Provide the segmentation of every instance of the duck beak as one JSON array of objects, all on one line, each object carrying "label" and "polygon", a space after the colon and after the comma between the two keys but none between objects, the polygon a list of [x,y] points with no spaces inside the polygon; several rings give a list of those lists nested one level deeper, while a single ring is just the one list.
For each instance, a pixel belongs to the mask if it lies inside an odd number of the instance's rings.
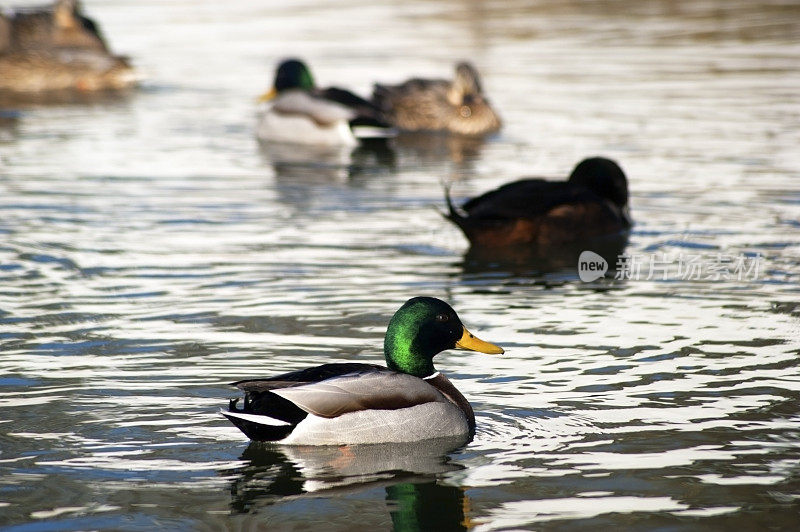
[{"label": "duck beak", "polygon": [[258,102],[267,102],[273,99],[277,96],[277,92],[275,88],[273,86],[273,88],[263,94],[258,98]]},{"label": "duck beak", "polygon": [[455,343],[455,348],[480,352],[488,354],[503,354],[504,350],[500,347],[480,339],[476,337],[465,328],[464,327],[462,338]]},{"label": "duck beak", "polygon": [[633,226],[633,220],[630,214],[629,207],[628,205],[625,205],[621,210],[622,217],[625,222],[629,227]]}]

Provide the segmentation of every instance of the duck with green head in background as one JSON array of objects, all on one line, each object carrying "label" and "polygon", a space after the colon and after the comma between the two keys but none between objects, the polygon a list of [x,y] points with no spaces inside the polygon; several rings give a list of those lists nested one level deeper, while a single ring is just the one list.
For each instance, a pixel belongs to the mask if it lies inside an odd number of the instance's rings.
[{"label": "duck with green head in background", "polygon": [[371,103],[347,90],[333,87],[324,89],[317,88],[308,66],[300,60],[289,59],[281,62],[277,68],[272,89],[260,97],[260,101],[269,103],[259,118],[256,133],[257,138],[262,141],[300,144],[316,146],[356,146],[360,139],[393,137],[395,131],[382,118],[380,111]]},{"label": "duck with green head in background", "polygon": [[243,407],[237,407],[238,399],[231,400],[228,411],[221,412],[252,440],[301,445],[327,445],[411,442],[435,438],[472,437],[475,430],[475,417],[470,404],[448,379],[434,368],[433,359],[439,352],[454,348],[501,355],[504,349],[477,338],[465,328],[454,310],[446,302],[430,297],[416,297],[407,301],[390,320],[384,340],[384,353],[387,366],[359,363],[332,363],[262,379],[244,380],[233,384],[245,393]]}]

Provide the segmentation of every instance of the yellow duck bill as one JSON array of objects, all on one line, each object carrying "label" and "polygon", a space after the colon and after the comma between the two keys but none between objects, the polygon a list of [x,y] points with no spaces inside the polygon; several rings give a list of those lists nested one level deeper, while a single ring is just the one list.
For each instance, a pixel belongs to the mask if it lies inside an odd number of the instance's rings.
[{"label": "yellow duck bill", "polygon": [[464,328],[462,337],[455,343],[455,348],[469,350],[489,354],[503,354],[505,350],[500,347],[485,341],[481,340]]},{"label": "yellow duck bill", "polygon": [[259,102],[268,102],[274,99],[277,95],[277,91],[273,86],[273,88],[259,96],[258,101]]}]

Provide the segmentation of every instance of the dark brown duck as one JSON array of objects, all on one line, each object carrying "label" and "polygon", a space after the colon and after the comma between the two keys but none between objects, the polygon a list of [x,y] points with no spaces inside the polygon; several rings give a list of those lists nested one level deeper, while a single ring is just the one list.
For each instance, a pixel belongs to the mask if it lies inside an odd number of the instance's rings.
[{"label": "dark brown duck", "polygon": [[450,212],[445,216],[459,226],[474,247],[495,247],[521,245],[550,246],[576,242],[627,231],[631,225],[628,209],[628,192],[626,176],[617,163],[603,157],[594,157],[580,161],[566,181],[549,181],[538,178],[529,178],[509,183],[466,202],[461,207],[462,214],[452,203],[448,193],[447,201]]}]

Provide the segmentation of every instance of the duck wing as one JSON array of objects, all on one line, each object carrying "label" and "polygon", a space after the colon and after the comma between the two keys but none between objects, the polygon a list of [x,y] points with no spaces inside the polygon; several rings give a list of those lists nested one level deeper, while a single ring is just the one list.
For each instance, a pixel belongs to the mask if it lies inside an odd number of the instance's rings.
[{"label": "duck wing", "polygon": [[427,95],[434,95],[438,99],[446,98],[447,92],[453,84],[450,81],[442,79],[432,79],[412,78],[400,84],[393,85],[375,84],[373,89],[372,102],[379,108],[385,111],[391,110],[401,99],[417,99]]},{"label": "duck wing", "polygon": [[393,137],[396,133],[382,111],[373,103],[347,90],[334,87],[314,91],[316,95],[329,101],[335,102],[345,106],[353,111],[355,116],[348,121],[354,133],[358,138],[382,137]]},{"label": "duck wing", "polygon": [[286,399],[308,413],[325,418],[332,418],[351,412],[366,410],[394,410],[431,402],[448,402],[443,394],[422,379],[406,374],[385,369],[357,372],[323,380],[319,382],[273,390],[272,393]]},{"label": "duck wing", "polygon": [[398,85],[387,85],[375,84],[373,93],[372,101],[384,114],[393,125],[401,129],[410,131],[431,130],[441,130],[446,128],[448,119],[452,113],[452,106],[448,101],[447,96],[451,83],[444,80],[432,80],[415,78]]},{"label": "duck wing", "polygon": [[356,117],[356,112],[340,103],[299,90],[293,90],[282,94],[276,98],[271,108],[273,112],[280,114],[306,116],[321,126],[329,126],[342,121],[348,122]]},{"label": "duck wing", "polygon": [[228,410],[220,412],[250,438],[257,441],[276,441],[285,438],[308,415],[307,411],[274,392],[283,389],[311,384],[342,376],[385,370],[387,368],[375,365],[354,363],[333,363],[287,373],[267,378],[242,380],[231,384],[245,392],[243,404],[239,406],[239,398],[231,400]]},{"label": "duck wing", "polygon": [[381,120],[382,114],[378,108],[371,102],[345,89],[334,87],[316,90],[314,94],[327,100],[341,104],[353,110],[359,118],[370,118],[377,121]]},{"label": "duck wing", "polygon": [[512,182],[474,198],[463,204],[462,209],[471,217],[489,219],[531,218],[545,214],[554,208],[561,205],[579,203],[594,202],[599,199],[584,187],[567,182],[555,182],[537,178],[532,178]]},{"label": "duck wing", "polygon": [[393,410],[430,402],[448,402],[444,394],[423,380],[406,374],[398,373],[377,365],[350,363],[324,365],[267,378],[238,381],[234,385],[245,392],[243,407],[237,407],[238,399],[232,399],[228,411],[220,412],[252,440],[261,441],[276,441],[285,438],[310,414],[331,419],[346,413],[372,409]]},{"label": "duck wing", "polygon": [[241,380],[231,384],[241,390],[247,392],[267,391],[306,384],[315,383],[332,378],[350,374],[367,373],[377,371],[387,371],[387,368],[378,365],[359,363],[331,363],[266,378]]}]

